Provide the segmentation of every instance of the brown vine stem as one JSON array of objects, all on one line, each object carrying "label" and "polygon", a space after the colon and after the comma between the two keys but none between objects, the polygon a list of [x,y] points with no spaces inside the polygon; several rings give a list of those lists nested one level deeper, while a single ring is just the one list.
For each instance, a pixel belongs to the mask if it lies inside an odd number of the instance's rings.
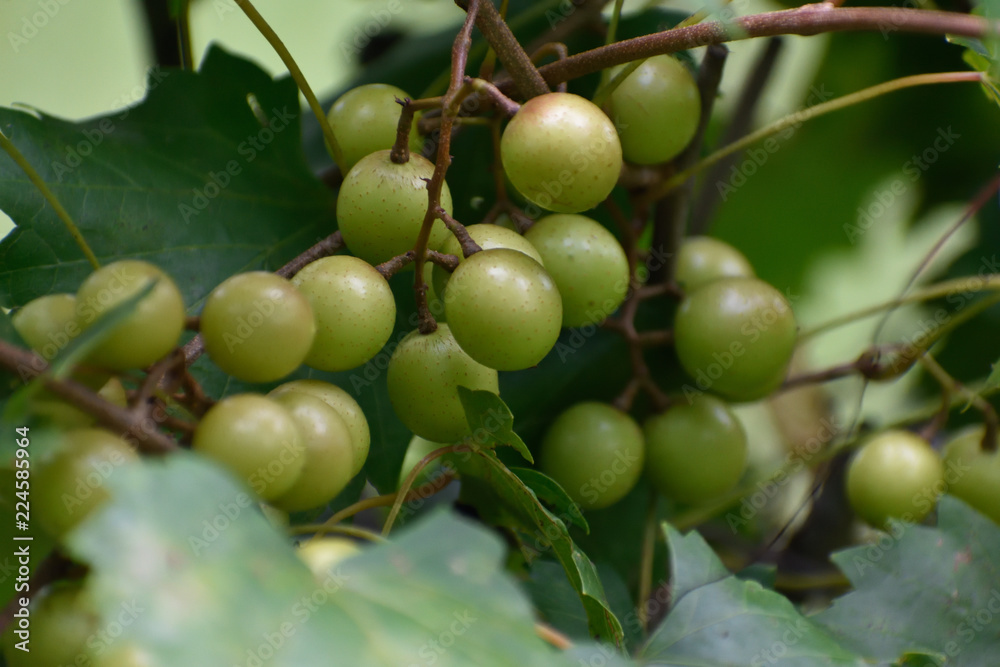
[{"label": "brown vine stem", "polygon": [[953,393],[957,394],[982,413],[985,427],[985,431],[981,446],[984,452],[997,452],[997,436],[1000,423],[997,413],[993,406],[981,396],[970,390],[952,376],[928,353],[921,357],[920,361],[927,371],[941,386],[946,395]]},{"label": "brown vine stem", "polygon": [[111,403],[85,386],[70,379],[56,379],[44,376],[49,367],[45,360],[34,353],[0,340],[0,365],[26,382],[39,376],[47,390],[96,418],[99,423],[135,444],[136,448],[147,453],[160,454],[177,449],[177,443],[157,430],[155,420],[149,417]]},{"label": "brown vine stem", "polygon": [[458,241],[462,250],[464,258],[483,250],[469,234],[465,226],[460,223],[447,213],[443,208],[439,207],[437,211],[438,218],[442,220],[445,225]]},{"label": "brown vine stem", "polygon": [[[449,445],[433,451],[426,455],[413,467],[400,485],[388,516],[382,528],[382,536],[388,535],[404,503],[410,495],[411,489],[420,473],[433,461],[447,454],[459,451],[468,451],[469,447],[465,445]],[[451,470],[446,470],[444,476],[450,481],[452,474]]]},{"label": "brown vine stem", "polygon": [[[491,0],[476,2],[468,0],[456,0],[456,4],[467,11],[475,14],[474,19],[476,26],[484,36],[498,56],[525,99],[552,92],[524,49],[517,40]],[[472,10],[475,3],[478,7]],[[465,48],[466,56],[469,48]],[[464,65],[461,72],[465,71]]]},{"label": "brown vine stem", "polygon": [[[618,42],[584,52],[539,68],[540,74],[552,85],[639,59],[714,44],[751,38],[790,34],[809,36],[829,32],[852,31],[883,31],[888,26],[902,32],[982,38],[990,34],[1000,34],[1000,22],[960,13],[896,7],[835,7],[828,3],[815,3],[791,9],[762,13],[734,19],[729,23],[734,29],[730,30],[726,23],[716,21],[674,29]],[[504,89],[514,84],[505,81],[500,87]]]},{"label": "brown vine stem", "polygon": [[[449,88],[443,99],[441,125],[434,172],[428,184],[428,207],[414,248],[415,258],[415,278],[414,285],[419,320],[418,329],[422,334],[429,334],[437,330],[437,324],[429,310],[426,297],[427,288],[423,278],[423,271],[431,229],[441,207],[440,198],[447,171],[451,161],[450,146],[454,119],[457,113],[454,102],[464,86],[464,74],[471,45],[471,33],[481,4],[479,0],[469,0],[466,18],[454,42],[452,49],[452,67]],[[496,11],[487,0],[482,3],[489,5]]]},{"label": "brown vine stem", "polygon": [[383,277],[387,279],[414,261],[414,253],[412,250],[400,255],[396,256],[374,267]]}]

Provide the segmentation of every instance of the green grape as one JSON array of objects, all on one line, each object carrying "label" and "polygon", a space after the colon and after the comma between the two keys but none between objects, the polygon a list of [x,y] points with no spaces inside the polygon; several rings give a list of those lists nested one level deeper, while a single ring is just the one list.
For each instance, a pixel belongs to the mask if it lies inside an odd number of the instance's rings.
[{"label": "green grape", "polygon": [[[544,266],[544,262],[536,249],[526,238],[515,231],[493,224],[474,224],[466,228],[471,238],[484,250],[490,249],[505,248],[516,250],[525,254]],[[434,265],[433,272],[433,287],[436,294],[443,295],[451,273],[438,265]],[[459,241],[453,234],[449,234],[447,239],[439,249],[442,253],[455,255],[462,261],[464,257]]]},{"label": "green grape", "polygon": [[336,567],[345,560],[361,553],[361,549],[356,542],[345,538],[333,537],[311,538],[297,549],[298,556],[309,568],[317,580],[322,581],[335,574]]},{"label": "green grape", "polygon": [[945,487],[943,464],[926,440],[910,432],[899,430],[887,430],[873,437],[856,453],[848,468],[846,485],[848,499],[854,512],[875,528],[883,528],[889,518],[910,522],[919,522],[932,510]]},{"label": "green grape", "polygon": [[525,238],[538,249],[547,271],[555,282],[562,299],[563,318],[562,325],[566,327],[578,327],[587,324],[598,324],[612,314],[625,299],[629,286],[629,268],[626,254],[614,235],[596,221],[584,216],[575,214],[555,214],[539,219],[525,234]]},{"label": "green grape", "polygon": [[103,429],[83,428],[63,432],[61,445],[52,457],[38,463],[32,482],[32,509],[43,527],[54,536],[61,537],[111,496],[104,485],[120,466],[139,460],[137,454],[124,440]]},{"label": "green grape", "polygon": [[306,453],[301,436],[289,410],[270,398],[252,394],[242,394],[223,398],[205,414],[195,430],[192,442],[193,449],[217,461],[229,469],[263,499],[272,500],[287,492],[299,478],[306,461]]},{"label": "green grape", "polygon": [[[51,394],[47,389],[43,389],[31,399],[29,406],[30,413],[64,430],[68,429],[88,427],[95,424],[96,420],[93,416],[68,402]],[[110,402],[120,407],[127,407],[127,397],[124,388],[118,378],[111,378],[98,391],[98,395]]]},{"label": "green grape", "polygon": [[630,162],[646,165],[662,163],[674,158],[690,143],[700,122],[701,102],[697,84],[686,66],[672,56],[660,55],[649,58],[627,77],[610,96],[611,114],[618,128],[624,157]]},{"label": "green grape", "polygon": [[[328,118],[342,153],[343,163],[340,171],[345,174],[362,158],[376,151],[393,148],[402,106],[396,102],[397,97],[401,102],[411,96],[398,87],[379,83],[360,85],[348,91],[339,97],[329,109]],[[421,141],[415,117],[410,135],[411,150],[419,152]]]},{"label": "green grape", "polygon": [[77,582],[57,582],[41,590],[29,607],[30,618],[27,632],[29,653],[19,649],[15,646],[24,640],[14,632],[19,629],[18,619],[14,619],[8,626],[4,634],[4,655],[8,667],[48,667],[90,664],[87,642],[98,631],[100,619],[85,587]]},{"label": "green grape", "polygon": [[689,504],[698,505],[720,497],[735,486],[745,471],[747,460],[747,437],[742,425],[724,402],[709,395],[702,395],[689,404],[676,404],[664,412],[649,418],[645,423],[646,461],[647,474],[656,489],[665,496]]},{"label": "green grape", "polygon": [[395,324],[396,308],[393,293],[384,277],[368,263],[355,257],[343,255],[323,258],[311,263],[294,276],[292,283],[310,302],[316,321],[316,336],[304,363],[320,370],[331,371],[347,370],[364,364],[377,354],[390,338]]},{"label": "green grape", "polygon": [[[422,179],[431,179],[435,166],[420,155],[412,154],[406,164],[395,164],[389,158],[390,150],[381,150],[363,158],[346,174],[338,196],[337,205],[338,225],[348,249],[355,255],[374,265],[384,262],[413,248],[422,225],[428,205],[427,183]],[[449,232],[439,219],[433,223],[428,247],[435,248],[441,245]],[[452,210],[452,198],[446,182],[442,188],[440,200],[442,208],[450,214]]]},{"label": "green grape", "polygon": [[248,382],[269,382],[285,377],[301,365],[311,349],[316,333],[316,323],[309,301],[286,279],[268,272],[257,271],[235,275],[217,286],[207,297],[201,316],[201,332],[208,355],[219,368],[228,374]]},{"label": "green grape", "polygon": [[631,417],[610,405],[597,402],[585,402],[574,405],[559,415],[549,428],[543,439],[539,461],[539,469],[560,484],[574,502],[588,510],[602,509],[619,501],[635,486],[642,472],[645,454],[642,431]]},{"label": "green grape", "polygon": [[765,397],[782,384],[793,352],[797,334],[795,320],[790,307],[783,295],[766,282],[752,278],[724,278],[712,282],[688,294],[681,303],[675,315],[674,330],[676,351],[681,364],[690,376],[695,379],[699,390],[711,390],[734,400],[747,401]]},{"label": "green grape", "polygon": [[622,165],[622,151],[618,135],[613,124],[601,109],[585,98],[573,94],[556,92],[537,96],[524,103],[505,129],[501,139],[501,157],[504,169],[515,189],[531,202],[545,209],[563,213],[575,213],[593,208],[609,195],[618,180]]},{"label": "green grape", "polygon": [[[401,468],[397,488],[401,487],[406,478],[417,464],[427,455],[448,445],[444,443],[434,442],[415,435],[409,442]],[[416,488],[434,479],[444,467],[443,457],[439,457],[428,464],[417,476],[411,488]]]},{"label": "green grape", "polygon": [[948,488],[948,492],[1000,524],[1000,454],[996,451],[984,451],[981,445],[985,430],[982,425],[964,431],[955,436],[945,447],[943,453],[943,461]]},{"label": "green grape", "polygon": [[162,358],[175,348],[184,329],[186,314],[182,296],[174,282],[159,268],[147,262],[136,260],[123,260],[105,266],[92,273],[81,285],[76,296],[77,316],[83,328],[89,328],[110,309],[144,290],[154,280],[156,284],[124,320],[117,324],[92,353],[90,359],[95,365],[119,371],[146,367]]},{"label": "green grape", "polygon": [[272,502],[275,506],[287,512],[301,511],[318,507],[327,503],[343,491],[351,480],[354,467],[354,447],[349,427],[336,410],[316,396],[296,391],[288,391],[277,396],[273,399],[289,410],[302,436],[305,449],[305,463],[302,472],[290,490]]},{"label": "green grape", "polygon": [[553,347],[558,339],[562,322],[562,302],[554,281],[540,264],[525,254],[515,250],[500,248],[476,253],[463,261],[451,276],[445,294],[448,321],[455,339],[469,356],[485,366],[499,370],[518,370],[536,365]]},{"label": "green grape", "polygon": [[677,256],[675,279],[689,293],[708,283],[721,278],[733,277],[754,278],[755,274],[750,262],[742,253],[732,246],[715,238],[704,236],[695,236],[684,239]]},{"label": "green grape", "polygon": [[353,447],[353,459],[352,478],[362,470],[367,459],[370,446],[370,432],[368,422],[359,404],[353,397],[340,387],[323,381],[307,379],[289,382],[281,385],[270,392],[269,396],[273,398],[288,392],[299,392],[311,395],[321,399],[336,411],[344,421],[350,433]]},{"label": "green grape", "polygon": [[471,433],[457,387],[463,386],[471,390],[484,390],[499,394],[497,371],[477,362],[464,352],[455,340],[447,323],[439,323],[435,332],[425,335],[413,330],[397,346],[390,360],[387,373],[387,385],[389,397],[394,410],[402,423],[415,434],[436,442],[456,442]]}]

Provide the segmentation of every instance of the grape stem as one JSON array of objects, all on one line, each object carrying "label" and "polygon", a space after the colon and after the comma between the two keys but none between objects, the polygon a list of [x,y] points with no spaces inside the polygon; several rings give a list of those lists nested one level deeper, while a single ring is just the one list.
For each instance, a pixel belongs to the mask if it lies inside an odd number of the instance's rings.
[{"label": "grape stem", "polygon": [[[568,47],[563,42],[547,42],[534,51],[531,56],[532,62],[536,63],[540,60],[548,56],[552,56],[557,60],[563,60],[569,57]],[[567,92],[567,82],[560,82],[556,88],[557,92]]]},{"label": "grape stem", "polygon": [[946,398],[953,394],[957,394],[982,413],[985,430],[981,445],[982,452],[997,452],[997,437],[1000,424],[997,413],[993,406],[981,396],[970,390],[946,371],[931,355],[927,354],[921,358],[921,362],[931,376],[939,383]]},{"label": "grape stem", "polygon": [[[551,92],[545,81],[494,5],[491,0],[476,2],[469,0],[456,0],[457,5],[468,12],[472,11],[473,5],[478,4],[474,19],[475,24],[494,50],[515,83],[522,96],[526,99]],[[465,48],[466,56],[469,48]]]},{"label": "grape stem", "polygon": [[[447,454],[459,451],[469,451],[469,446],[459,444],[446,446],[435,450],[423,457],[410,471],[401,484],[396,494],[389,514],[382,528],[382,536],[384,537],[388,535],[402,507],[403,503],[411,499],[411,489],[420,473],[433,461]],[[446,468],[443,476],[450,482],[453,477],[453,471]],[[419,495],[417,497],[427,497]]]},{"label": "grape stem", "polygon": [[394,257],[374,267],[383,277],[387,279],[414,261],[415,253],[411,250]]},{"label": "grape stem", "polygon": [[26,384],[37,377],[49,391],[96,418],[101,425],[121,435],[141,451],[154,454],[162,454],[176,449],[178,445],[175,441],[159,431],[155,420],[143,411],[130,410],[111,403],[87,387],[71,379],[57,379],[44,375],[50,366],[37,354],[0,340],[0,365],[21,379],[22,383]]},{"label": "grape stem", "polygon": [[644,523],[643,539],[642,541],[637,604],[638,620],[644,634],[648,631],[649,615],[649,601],[651,596],[652,588],[654,557],[658,531],[657,511],[658,495],[655,491],[650,491],[646,519]]},{"label": "grape stem", "polygon": [[464,257],[468,257],[473,254],[484,250],[471,237],[465,227],[451,216],[442,208],[438,206],[437,213],[438,217],[452,233],[458,241],[462,249]]},{"label": "grape stem", "polygon": [[414,114],[414,109],[412,101],[408,98],[400,101],[397,97],[396,102],[402,106],[398,123],[396,139],[390,153],[390,160],[396,164],[404,164],[408,162],[410,158],[409,143],[410,145],[410,135]]}]

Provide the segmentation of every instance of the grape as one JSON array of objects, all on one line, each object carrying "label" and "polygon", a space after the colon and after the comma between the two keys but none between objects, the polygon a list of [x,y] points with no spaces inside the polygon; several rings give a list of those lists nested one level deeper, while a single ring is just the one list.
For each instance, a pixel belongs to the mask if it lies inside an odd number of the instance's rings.
[{"label": "grape", "polygon": [[613,234],[597,222],[585,216],[574,214],[554,214],[540,219],[526,232],[525,238],[537,248],[543,259],[546,269],[555,282],[562,299],[563,316],[562,325],[568,328],[600,323],[616,310],[624,300],[629,287],[629,268],[626,254]]},{"label": "grape", "polygon": [[[544,262],[536,249],[526,238],[515,231],[493,224],[474,224],[466,228],[471,238],[484,250],[490,249],[505,248],[516,250],[525,254],[544,266]],[[433,287],[437,295],[443,295],[451,273],[438,265],[434,265],[433,274]],[[458,239],[450,233],[448,238],[439,249],[441,253],[454,255],[463,260],[464,256]]]},{"label": "grape", "polygon": [[248,382],[270,382],[284,377],[300,367],[312,347],[316,331],[316,324],[310,303],[288,280],[268,272],[257,271],[235,275],[217,286],[209,295],[201,315],[201,329],[206,351],[214,363],[226,373]]},{"label": "grape", "polygon": [[186,316],[183,299],[175,283],[159,268],[147,262],[136,260],[123,260],[105,266],[91,274],[81,285],[76,296],[78,319],[84,329],[91,326],[115,306],[138,294],[155,280],[155,286],[122,321],[115,325],[89,357],[95,365],[119,371],[146,367],[162,358],[176,346],[184,328]]},{"label": "grape", "polygon": [[796,324],[790,306],[781,293],[765,282],[750,278],[727,278],[714,281],[688,294],[676,312],[674,326],[676,352],[681,364],[702,390],[708,389],[739,401],[755,400],[768,395],[783,382],[796,342]]},{"label": "grape", "polygon": [[468,355],[483,365],[500,370],[518,370],[536,365],[556,345],[562,322],[562,302],[554,281],[539,263],[519,251],[508,249],[491,249],[477,253],[464,260],[454,272],[448,283],[445,298],[449,324],[455,339]]},{"label": "grape", "polygon": [[690,143],[700,122],[701,104],[697,85],[688,68],[675,58],[668,55],[650,57],[618,85],[610,97],[610,109],[620,136],[623,155],[630,162],[646,165],[662,163],[674,158]]},{"label": "grape", "polygon": [[[328,113],[328,118],[342,153],[343,163],[340,171],[345,174],[362,158],[376,151],[393,148],[402,107],[396,101],[397,97],[401,102],[411,96],[398,87],[379,83],[360,85],[346,92],[335,101]],[[420,141],[415,118],[410,134],[412,150],[419,151]]]},{"label": "grape", "polygon": [[316,336],[304,363],[321,370],[336,371],[351,369],[366,363],[387,343],[395,324],[396,309],[393,293],[384,277],[368,263],[358,258],[343,255],[320,259],[309,264],[292,279],[292,283],[310,302],[316,321]]},{"label": "grape", "polygon": [[1000,524],[1000,454],[996,451],[984,451],[981,446],[985,428],[981,426],[960,432],[944,447],[943,460],[949,493],[961,499],[971,506]]},{"label": "grape", "polygon": [[670,407],[667,411],[649,418],[645,423],[646,459],[647,474],[657,490],[664,495],[681,502],[697,505],[717,498],[733,488],[744,473],[747,461],[747,437],[742,425],[723,401],[705,394],[689,404],[678,404]]},{"label": "grape", "polygon": [[537,96],[527,101],[508,124],[501,138],[501,158],[505,172],[518,192],[534,204],[556,212],[573,213],[593,208],[609,195],[617,182],[622,166],[621,144],[614,126],[601,109],[585,98],[573,94],[556,92]]},{"label": "grape", "polygon": [[103,429],[85,428],[63,432],[59,449],[51,457],[39,463],[32,481],[32,509],[42,526],[56,537],[61,537],[111,496],[105,488],[106,482],[120,466],[136,461],[138,457],[130,446],[122,439]]},{"label": "grape", "polygon": [[335,409],[316,396],[296,391],[288,391],[277,396],[273,399],[289,410],[302,436],[305,449],[305,464],[301,474],[295,482],[291,489],[272,502],[277,508],[290,512],[311,509],[326,504],[343,491],[353,477],[354,461],[354,449],[350,429]]},{"label": "grape", "polygon": [[873,527],[883,528],[889,518],[910,522],[919,522],[932,510],[944,488],[943,467],[937,455],[924,439],[910,432],[899,430],[887,430],[871,438],[854,456],[847,471],[847,496],[853,510]]},{"label": "grape", "polygon": [[342,388],[329,383],[317,380],[295,380],[281,385],[270,392],[269,396],[273,398],[288,392],[299,392],[311,395],[321,399],[336,411],[344,421],[350,433],[353,447],[353,460],[352,477],[358,474],[363,468],[369,453],[370,443],[370,432],[367,420],[358,402]]},{"label": "grape", "polygon": [[194,433],[192,444],[193,449],[219,462],[229,469],[263,499],[272,500],[287,492],[300,476],[307,457],[296,423],[287,409],[272,399],[252,393],[225,397],[205,414]]},{"label": "grape", "polygon": [[415,434],[436,442],[456,442],[471,433],[457,387],[463,386],[471,390],[483,390],[499,393],[497,371],[480,364],[467,355],[454,339],[448,323],[439,323],[435,332],[425,335],[413,330],[399,343],[390,360],[387,373],[388,394],[393,408],[402,423]]},{"label": "grape", "polygon": [[304,543],[297,551],[299,557],[309,568],[317,580],[323,581],[335,574],[335,568],[346,559],[361,553],[361,550],[355,542],[349,539],[333,537],[325,537],[321,538],[314,538]]},{"label": "grape", "polygon": [[[427,455],[448,445],[444,443],[434,442],[415,435],[408,444],[400,472],[397,488],[401,487],[406,478],[417,464]],[[425,467],[418,474],[411,488],[416,488],[432,480],[439,475],[444,466],[443,457],[439,457],[431,462]]]},{"label": "grape", "polygon": [[717,279],[729,277],[754,278],[755,274],[751,264],[741,252],[727,243],[711,237],[703,236],[692,236],[684,240],[678,253],[675,279],[683,288],[689,292]]},{"label": "grape", "polygon": [[[348,249],[355,255],[374,265],[384,262],[413,248],[422,225],[428,205],[427,179],[432,177],[435,165],[421,156],[412,154],[406,164],[395,164],[389,158],[390,150],[382,150],[362,158],[346,175],[338,196],[337,207],[338,225]],[[449,232],[441,221],[437,220],[433,224],[428,247],[435,248],[441,245]],[[452,198],[446,182],[442,188],[440,200],[442,208],[450,214],[452,210]]]},{"label": "grape", "polygon": [[13,633],[18,625],[16,621],[9,624],[4,634],[4,654],[8,667],[50,667],[61,665],[91,664],[88,652],[88,642],[98,630],[100,618],[84,586],[76,582],[58,582],[43,588],[30,604],[30,653],[15,648],[15,644],[23,640]]},{"label": "grape", "polygon": [[596,402],[583,402],[575,405],[560,414],[552,424],[543,439],[539,461],[540,470],[558,482],[574,502],[589,510],[605,508],[619,501],[635,486],[641,474],[645,455],[642,431],[632,418],[608,404]]}]

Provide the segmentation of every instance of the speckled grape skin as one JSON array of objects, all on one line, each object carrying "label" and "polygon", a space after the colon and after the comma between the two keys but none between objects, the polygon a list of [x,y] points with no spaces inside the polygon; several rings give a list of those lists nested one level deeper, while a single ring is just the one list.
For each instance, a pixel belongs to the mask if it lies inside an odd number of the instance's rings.
[{"label": "speckled grape skin", "polygon": [[539,263],[519,251],[508,249],[493,249],[479,252],[465,259],[454,272],[448,284],[444,298],[452,331],[459,344],[472,358],[486,366],[500,370],[520,370],[536,365],[555,345],[562,326],[562,300],[554,281]]},{"label": "speckled grape skin", "polygon": [[[474,224],[466,228],[470,236],[483,250],[501,248],[508,248],[519,251],[529,256],[544,266],[544,262],[538,251],[525,237],[513,230],[494,224]],[[443,295],[451,273],[438,265],[434,265],[433,274],[433,286],[436,294]],[[463,253],[457,238],[453,234],[449,234],[447,239],[439,251],[446,254],[451,254],[463,259]]]},{"label": "speckled grape skin", "polygon": [[352,471],[352,477],[360,472],[366,461],[370,447],[370,429],[364,412],[355,399],[343,389],[330,383],[318,380],[306,379],[284,383],[270,392],[267,396],[274,397],[293,391],[308,394],[319,398],[337,411],[347,426],[351,434],[354,454],[354,465]]},{"label": "speckled grape skin", "polygon": [[276,396],[274,400],[289,410],[301,434],[305,453],[305,464],[301,473],[289,491],[275,500],[273,504],[280,509],[291,512],[314,508],[329,502],[345,488],[353,476],[353,448],[350,431],[338,412],[321,399],[305,393],[292,391]]},{"label": "speckled grape skin", "polygon": [[791,307],[780,292],[764,281],[753,278],[724,278],[712,282],[688,294],[677,309],[674,322],[675,348],[682,366],[695,381],[699,390],[708,390],[738,401],[750,401],[765,397],[778,387],[783,381],[795,347],[797,328]]},{"label": "speckled grape skin", "polygon": [[248,382],[267,382],[281,379],[295,370],[302,364],[312,345],[317,327],[309,301],[286,279],[269,272],[256,271],[235,275],[217,286],[207,298],[201,316],[201,329],[207,354],[218,367],[228,374]]},{"label": "speckled grape skin", "polygon": [[388,367],[387,378],[388,393],[394,410],[404,425],[417,435],[432,441],[447,443],[456,442],[471,433],[458,392],[457,386],[499,393],[497,370],[479,364],[465,353],[454,338],[448,324],[439,323],[436,331],[425,336],[414,330],[400,342],[393,354]]},{"label": "speckled grape skin", "polygon": [[343,255],[319,259],[306,266],[292,279],[292,283],[310,302],[317,325],[316,335],[305,361],[307,365],[320,370],[337,371],[352,369],[369,361],[387,342],[395,325],[396,309],[393,294],[385,278],[368,263],[356,257]]},{"label": "speckled grape skin", "polygon": [[[338,196],[337,207],[338,225],[348,249],[355,255],[374,265],[384,262],[413,248],[420,230],[428,205],[427,183],[423,179],[431,179],[435,166],[420,155],[412,154],[406,164],[394,164],[389,158],[390,150],[382,150],[362,158],[346,175]],[[428,247],[435,248],[441,245],[449,232],[441,221],[434,221]],[[450,190],[445,182],[440,197],[441,206],[450,214],[452,210],[452,200]]]},{"label": "speckled grape skin", "polygon": [[[359,86],[348,91],[335,101],[327,115],[342,153],[343,163],[341,171],[346,174],[363,157],[380,150],[391,149],[395,141],[402,107],[395,100],[404,100],[410,96],[400,88],[388,84],[374,83]],[[411,131],[411,144],[419,138],[414,121]]]},{"label": "speckled grape skin", "polygon": [[614,312],[624,300],[629,288],[629,272],[626,254],[613,234],[597,222],[585,216],[574,214],[554,214],[538,220],[525,234],[525,238],[537,248],[543,259],[545,268],[555,282],[562,298],[564,327],[572,327],[600,323]]},{"label": "speckled grape skin", "polygon": [[685,238],[678,253],[675,274],[676,281],[687,291],[693,291],[708,283],[721,278],[732,277],[755,277],[754,269],[747,258],[738,250],[724,241],[706,236],[694,236]]},{"label": "speckled grape skin", "polygon": [[504,169],[514,187],[528,200],[545,209],[565,213],[581,212],[595,207],[609,195],[618,179],[622,164],[621,144],[614,126],[601,109],[585,98],[567,93],[550,93],[532,98],[525,103],[506,127],[501,140],[501,157]]},{"label": "speckled grape skin", "polygon": [[650,57],[625,79],[612,94],[609,101],[611,115],[619,129],[623,155],[629,162],[645,165],[662,163],[674,158],[690,143],[699,123],[701,106],[699,91],[693,77],[683,63],[668,55]]}]

